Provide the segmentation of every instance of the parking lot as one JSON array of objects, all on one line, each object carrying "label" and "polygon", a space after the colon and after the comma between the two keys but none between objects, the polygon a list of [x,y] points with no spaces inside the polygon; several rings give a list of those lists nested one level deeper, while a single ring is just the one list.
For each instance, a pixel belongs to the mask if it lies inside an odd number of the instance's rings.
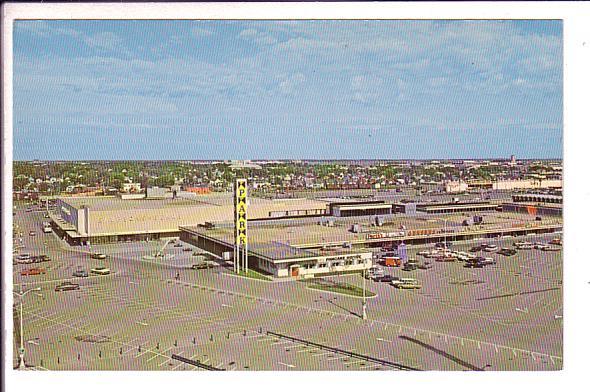
[{"label": "parking lot", "polygon": [[[420,290],[399,290],[386,283],[366,281],[367,288],[378,296],[368,300],[368,320],[360,319],[361,299],[307,289],[303,281],[268,282],[231,276],[223,265],[210,269],[192,270],[194,248],[185,243],[180,247],[161,241],[70,247],[53,233],[41,233],[44,212],[27,212],[20,208],[14,218],[23,233],[23,253],[48,255],[53,260],[35,265],[47,269],[45,275],[21,276],[20,271],[33,265],[15,265],[13,277],[16,291],[40,287],[41,291],[25,295],[23,317],[27,364],[43,370],[204,370],[171,358],[174,354],[227,370],[392,370],[384,366],[268,335],[270,331],[425,370],[556,370],[562,367],[562,252],[544,252],[540,250],[520,250],[513,257],[490,254],[498,263],[481,269],[467,269],[460,262],[435,264],[431,270],[402,271],[398,268],[386,268],[390,274],[401,277],[415,277],[423,284]],[[111,270],[110,275],[75,278],[71,275],[79,266],[88,269],[103,265]],[[56,292],[55,286],[65,281],[80,283],[80,290]],[[361,275],[346,275],[327,279],[362,285]],[[499,247],[509,246],[523,237],[493,239]],[[556,235],[525,236],[526,241],[548,241]],[[18,307],[16,311],[14,355],[16,362],[18,349]],[[454,249],[467,250],[482,240],[454,244]],[[106,260],[90,259],[92,252],[106,253]],[[412,258],[418,250],[431,248],[409,247],[408,254]],[[29,230],[37,230],[37,236],[28,236]],[[153,257],[160,250],[164,257]]]}]

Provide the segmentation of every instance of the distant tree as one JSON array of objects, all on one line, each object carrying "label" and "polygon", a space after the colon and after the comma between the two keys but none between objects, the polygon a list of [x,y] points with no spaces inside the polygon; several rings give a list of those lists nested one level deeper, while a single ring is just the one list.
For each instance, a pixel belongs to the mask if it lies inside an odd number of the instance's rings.
[{"label": "distant tree", "polygon": [[20,177],[20,178],[15,177],[13,180],[13,189],[16,190],[23,190],[25,187],[29,182],[28,178],[24,178]]}]

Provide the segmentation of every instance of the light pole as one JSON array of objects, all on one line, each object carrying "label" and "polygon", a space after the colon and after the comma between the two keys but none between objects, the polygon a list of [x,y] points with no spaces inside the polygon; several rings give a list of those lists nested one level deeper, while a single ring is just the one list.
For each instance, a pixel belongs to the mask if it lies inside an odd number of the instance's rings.
[{"label": "light pole", "polygon": [[363,259],[363,287],[362,311],[362,319],[365,320],[367,319],[366,306],[367,308],[366,293],[366,259]]},{"label": "light pole", "polygon": [[23,297],[27,294],[33,291],[39,291],[42,289],[39,287],[32,289],[30,289],[24,292],[22,290],[22,285],[19,293],[12,292],[20,297],[20,337],[19,358],[19,362],[18,369],[23,369],[26,367],[24,361],[24,353],[25,353],[23,333]]},{"label": "light pole", "polygon": [[444,248],[447,249],[447,219],[445,218],[443,218],[444,224]]}]

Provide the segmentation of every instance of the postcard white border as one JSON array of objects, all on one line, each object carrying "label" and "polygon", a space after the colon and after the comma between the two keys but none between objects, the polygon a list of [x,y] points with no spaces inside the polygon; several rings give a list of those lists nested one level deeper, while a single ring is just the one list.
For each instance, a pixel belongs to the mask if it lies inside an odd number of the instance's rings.
[{"label": "postcard white border", "polygon": [[[590,199],[588,172],[588,114],[590,110],[589,88],[590,52],[590,5],[581,2],[553,3],[544,2],[528,3],[497,2],[475,3],[220,3],[196,4],[177,3],[77,4],[4,4],[2,10],[3,112],[3,172],[5,176],[12,172],[12,22],[16,19],[563,19],[564,23],[564,194],[565,247],[564,256],[564,370],[557,372],[487,372],[483,373],[441,372],[415,373],[385,372],[356,373],[306,372],[283,373],[275,372],[240,372],[218,375],[187,372],[162,373],[128,372],[13,372],[12,344],[6,344],[6,336],[12,336],[12,321],[7,323],[4,345],[6,357],[3,364],[7,390],[37,391],[128,389],[147,390],[172,389],[177,390],[210,388],[216,390],[259,389],[266,390],[335,389],[342,390],[410,388],[414,390],[450,389],[457,390],[557,390],[587,384],[589,308],[587,302],[590,286],[590,261],[585,250],[587,206]],[[12,226],[12,179],[6,176],[3,180],[3,243],[10,239],[8,227]],[[3,282],[4,320],[10,321],[12,276],[5,276]],[[2,247],[4,265],[12,258],[9,247]]]}]

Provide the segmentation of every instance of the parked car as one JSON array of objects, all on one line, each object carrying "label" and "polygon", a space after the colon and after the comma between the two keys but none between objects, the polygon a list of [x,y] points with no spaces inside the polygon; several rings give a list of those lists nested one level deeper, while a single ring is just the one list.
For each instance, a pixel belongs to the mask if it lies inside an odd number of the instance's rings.
[{"label": "parked car", "polygon": [[44,226],[42,230],[43,232],[44,233],[51,233],[52,231],[51,227],[49,227],[45,226],[45,228]]},{"label": "parked car", "polygon": [[534,249],[543,250],[549,247],[549,245],[545,243],[541,243],[538,242],[534,243]]},{"label": "parked car", "polygon": [[555,245],[562,245],[563,243],[561,238],[553,238],[550,242],[550,244]]},{"label": "parked car", "polygon": [[90,270],[91,273],[99,275],[107,275],[111,273],[110,269],[109,269],[105,267],[95,267]]},{"label": "parked car", "polygon": [[64,291],[78,290],[80,289],[80,285],[75,283],[69,282],[63,282],[55,287],[55,292]]},{"label": "parked car", "polygon": [[417,269],[418,268],[418,264],[417,262],[413,262],[407,261],[409,262],[404,263],[403,269],[401,270],[406,271],[412,271]]},{"label": "parked car", "polygon": [[186,252],[192,252],[193,250],[192,249],[187,247],[188,248],[183,248],[183,251]]},{"label": "parked car", "polygon": [[417,255],[421,256],[425,256],[425,257],[429,255],[431,252],[427,250],[422,250],[424,251],[420,251],[416,253]]},{"label": "parked car", "polygon": [[31,258],[30,254],[26,253],[24,253],[19,255],[15,258],[20,261],[29,260]]},{"label": "parked car", "polygon": [[426,261],[419,264],[418,264],[417,268],[420,269],[425,270],[433,268],[433,266],[431,262]]},{"label": "parked car", "polygon": [[29,236],[36,236],[36,232],[34,231],[30,231],[29,234]]},{"label": "parked car", "polygon": [[560,251],[561,249],[560,247],[554,246],[548,246],[543,248],[540,250],[547,251]]},{"label": "parked car", "polygon": [[191,269],[204,269],[213,268],[214,266],[213,264],[209,263],[199,263],[197,264],[193,264],[191,267]]},{"label": "parked car", "polygon": [[375,266],[370,268],[369,268],[366,274],[366,278],[370,279],[374,279],[376,277],[384,276],[385,274],[383,268],[379,266]]},{"label": "parked car", "polygon": [[21,276],[26,276],[35,275],[46,274],[46,270],[43,268],[29,268],[31,269],[26,269],[22,271],[21,272]]},{"label": "parked car", "polygon": [[483,268],[485,265],[482,263],[474,261],[470,261],[470,262],[465,263],[463,267],[466,268]]},{"label": "parked car", "polygon": [[440,256],[442,257],[437,257],[436,260],[438,262],[453,262],[457,261],[457,258],[453,256]]},{"label": "parked car", "polygon": [[446,242],[439,242],[435,244],[435,248],[438,249],[449,249],[451,245],[452,244],[448,241]]},{"label": "parked car", "polygon": [[105,254],[99,253],[93,253],[91,256],[92,259],[106,259],[107,256]]},{"label": "parked car", "polygon": [[482,249],[484,250],[482,251],[489,252],[494,252],[498,250],[498,246],[496,245],[486,245],[486,247]]},{"label": "parked car", "polygon": [[184,246],[180,243],[176,243],[172,246],[177,248],[181,248]]},{"label": "parked car", "polygon": [[80,268],[75,271],[74,270],[73,276],[76,277],[88,277],[89,275],[87,271],[83,269]]},{"label": "parked car", "polygon": [[532,245],[532,243],[525,241],[516,241],[518,242],[514,242],[513,245],[515,247],[526,245]]},{"label": "parked car", "polygon": [[402,259],[398,257],[388,256],[383,259],[383,263],[385,266],[394,267],[398,267],[402,265]]},{"label": "parked car", "polygon": [[475,259],[469,260],[476,263],[480,263],[484,265],[492,265],[496,264],[496,262],[493,258],[489,257],[476,257]]},{"label": "parked car", "polygon": [[383,275],[385,276],[374,277],[372,280],[376,282],[381,282],[390,283],[397,279],[390,275]]},{"label": "parked car", "polygon": [[496,253],[506,256],[512,256],[516,254],[517,252],[516,250],[507,248],[502,248]]},{"label": "parked car", "polygon": [[419,289],[423,286],[415,279],[411,278],[402,278],[398,281],[394,283],[392,283],[393,286],[399,289]]},{"label": "parked car", "polygon": [[479,252],[483,250],[482,246],[475,246],[469,249],[470,252]]}]

